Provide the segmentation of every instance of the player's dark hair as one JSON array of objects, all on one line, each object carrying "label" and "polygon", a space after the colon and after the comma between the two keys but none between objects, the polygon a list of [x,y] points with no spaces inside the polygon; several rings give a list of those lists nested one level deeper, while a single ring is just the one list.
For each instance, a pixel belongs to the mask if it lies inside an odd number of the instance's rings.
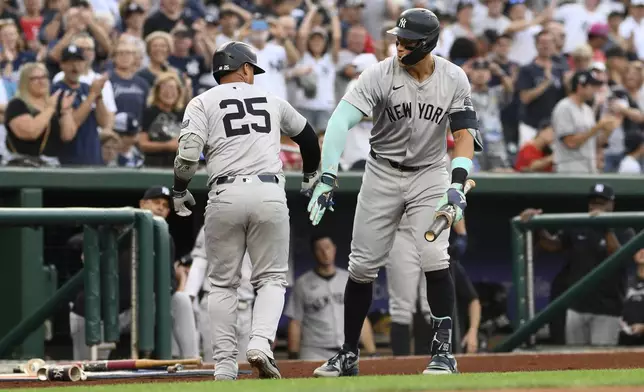
[{"label": "player's dark hair", "polygon": [[535,35],[535,44],[539,40],[541,36],[548,34],[553,34],[552,31],[548,30],[549,29],[545,29],[540,31]]},{"label": "player's dark hair", "polygon": [[325,238],[327,238],[331,239],[331,237],[329,234],[322,232],[316,232],[311,235],[310,242],[310,248],[313,253],[315,253],[316,247],[317,242]]}]

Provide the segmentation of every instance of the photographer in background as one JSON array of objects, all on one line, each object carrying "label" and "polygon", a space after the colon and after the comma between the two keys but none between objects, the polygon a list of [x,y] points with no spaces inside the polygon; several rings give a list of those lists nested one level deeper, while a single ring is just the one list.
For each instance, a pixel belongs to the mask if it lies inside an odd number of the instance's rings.
[{"label": "photographer in background", "polygon": [[[537,246],[547,252],[564,254],[565,264],[552,283],[550,303],[588,274],[635,235],[632,229],[624,229],[580,227],[563,230],[553,235],[545,230],[537,231]],[[590,345],[613,346],[617,345],[626,283],[629,264],[624,264],[616,273],[604,276],[602,283],[570,306],[565,315],[565,345],[586,346]],[[598,183],[591,188],[588,197],[588,209],[590,217],[613,211],[615,204],[615,193],[609,185]],[[541,214],[542,210],[529,208],[520,214],[522,220],[529,220],[532,216]],[[550,327],[552,337],[557,341],[558,328],[555,321]],[[560,335],[557,343],[562,344]]]}]

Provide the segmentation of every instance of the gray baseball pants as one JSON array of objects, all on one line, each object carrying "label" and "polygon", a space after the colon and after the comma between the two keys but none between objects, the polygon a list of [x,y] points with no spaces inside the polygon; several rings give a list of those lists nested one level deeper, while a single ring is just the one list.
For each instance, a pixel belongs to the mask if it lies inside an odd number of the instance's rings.
[{"label": "gray baseball pants", "polygon": [[278,324],[284,306],[289,247],[289,213],[286,202],[283,176],[278,184],[262,181],[256,176],[237,176],[233,182],[213,186],[205,212],[206,253],[209,264],[209,276],[210,290],[208,300],[208,312],[210,316],[215,368],[215,375],[236,378],[238,371],[237,357],[238,351],[236,324],[238,317],[238,296],[237,289],[240,285],[242,262],[245,252],[248,251],[253,267],[251,282],[257,293],[252,315],[251,336],[247,349],[259,349],[272,359],[271,345],[274,341]]},{"label": "gray baseball pants", "polygon": [[449,268],[448,244],[449,230],[445,230],[434,242],[430,243],[424,239],[424,233],[433,220],[436,205],[449,186],[449,174],[447,170],[447,158],[433,165],[421,168],[417,171],[403,171],[393,168],[386,160],[369,156],[358,199],[354,222],[349,268],[351,278],[356,282],[365,283],[375,280],[379,269],[386,264],[388,256],[393,246],[399,224],[404,213],[409,222],[411,240],[419,257],[422,271],[428,272]]},{"label": "gray baseball pants", "polygon": [[568,308],[566,316],[566,344],[573,346],[587,346],[591,345],[604,346],[617,346],[620,330],[620,317],[614,316],[590,314],[591,313],[580,313]]}]

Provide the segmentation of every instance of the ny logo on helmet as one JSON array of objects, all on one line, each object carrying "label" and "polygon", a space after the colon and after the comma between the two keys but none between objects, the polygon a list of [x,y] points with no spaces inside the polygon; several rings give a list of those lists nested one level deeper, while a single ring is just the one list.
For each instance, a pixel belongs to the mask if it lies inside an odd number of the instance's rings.
[{"label": "ny logo on helmet", "polygon": [[406,19],[405,18],[401,18],[398,25],[401,28],[405,28],[406,23]]}]

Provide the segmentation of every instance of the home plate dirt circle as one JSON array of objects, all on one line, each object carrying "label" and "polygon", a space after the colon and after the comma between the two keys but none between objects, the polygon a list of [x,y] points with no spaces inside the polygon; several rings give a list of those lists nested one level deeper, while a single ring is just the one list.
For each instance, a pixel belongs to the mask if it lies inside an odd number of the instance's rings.
[{"label": "home plate dirt circle", "polygon": [[[525,353],[463,355],[457,356],[460,372],[465,373],[492,372],[541,371],[619,369],[640,368],[644,367],[644,350],[622,350],[618,351],[604,351],[577,353]],[[409,375],[420,374],[428,362],[429,357],[386,357],[384,358],[366,358],[360,360],[360,375]],[[201,377],[153,378],[117,379],[71,382],[0,381],[0,389],[41,387],[81,386],[152,382],[164,382],[212,381],[213,377]],[[311,377],[314,370],[321,362],[297,361],[286,360],[277,362],[283,378],[302,378]],[[554,392],[591,390],[595,392],[628,392],[643,391],[644,387],[593,387],[591,388],[541,388],[519,389],[503,389],[502,392]],[[242,375],[239,379],[252,379],[258,376],[254,375]],[[240,370],[250,370],[249,364],[240,364]],[[213,364],[203,364],[202,369],[214,369]]]}]

